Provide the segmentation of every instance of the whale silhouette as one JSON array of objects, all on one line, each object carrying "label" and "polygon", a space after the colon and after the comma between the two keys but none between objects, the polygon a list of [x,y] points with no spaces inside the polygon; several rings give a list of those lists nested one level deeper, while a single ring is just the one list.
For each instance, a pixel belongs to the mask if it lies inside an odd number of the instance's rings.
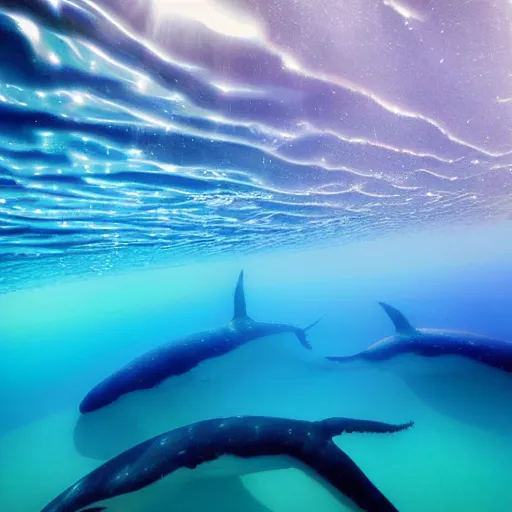
[{"label": "whale silhouette", "polygon": [[[234,317],[227,326],[178,339],[142,355],[101,382],[83,398],[74,431],[74,444],[79,453],[90,458],[106,460],[135,444],[172,428],[208,417],[238,415],[252,411],[257,414],[280,414],[278,409],[253,408],[275,396],[273,389],[277,379],[277,373],[289,366],[307,365],[311,353],[307,333],[318,321],[303,329],[287,324],[258,322],[248,317],[244,292],[244,275],[241,271],[234,294]],[[300,342],[295,346],[290,334]]]},{"label": "whale silhouette", "polygon": [[217,329],[196,333],[170,342],[154,349],[136,358],[101,382],[88,393],[80,404],[80,412],[84,414],[92,412],[107,406],[127,393],[152,388],[169,378],[185,374],[206,360],[220,357],[251,341],[264,337],[284,333],[293,333],[305,348],[312,349],[306,337],[307,332],[321,320],[319,319],[303,329],[289,324],[262,322],[255,321],[247,315],[244,287],[244,274],[241,270],[234,294],[234,316],[229,324]]},{"label": "whale silhouette", "polygon": [[41,511],[43,512],[147,512],[151,510],[173,510],[173,491],[195,479],[226,477],[294,467],[309,473],[339,499],[340,503],[349,504],[351,509],[372,512],[390,512],[398,510],[377,488],[356,464],[333,442],[332,437],[352,432],[393,433],[411,428],[413,422],[398,425],[373,421],[335,417],[319,421],[307,421],[265,416],[239,416],[205,420],[175,429],[147,440],[114,457],[84,477],[58,496]]},{"label": "whale silhouette", "polygon": [[469,332],[426,328],[415,328],[399,310],[385,302],[378,302],[395,325],[395,334],[377,341],[366,349],[355,354],[344,356],[328,356],[327,359],[338,363],[371,365],[398,374],[421,399],[433,408],[460,421],[502,433],[512,434],[512,415],[510,405],[512,401],[512,343]]}]

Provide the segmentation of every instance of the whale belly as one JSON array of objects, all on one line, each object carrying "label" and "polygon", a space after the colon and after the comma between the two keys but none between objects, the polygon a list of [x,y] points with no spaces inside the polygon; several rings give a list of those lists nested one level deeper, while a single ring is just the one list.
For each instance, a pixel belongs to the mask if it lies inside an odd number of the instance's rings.
[{"label": "whale belly", "polygon": [[413,355],[402,355],[392,361],[379,363],[384,367],[400,376],[406,384],[422,402],[442,414],[475,427],[502,434],[512,435],[512,376],[505,372],[461,356],[449,355],[432,358]]},{"label": "whale belly", "polygon": [[[288,468],[294,465],[293,460],[287,457],[255,457],[247,459],[230,455],[226,455],[214,460],[203,463],[196,468],[181,468],[151,484],[137,491],[121,495],[94,503],[96,507],[106,507],[108,512],[144,512],[181,511],[190,509],[189,500],[191,494],[204,493],[204,504],[210,511],[215,492],[205,492],[206,486],[213,490],[218,486],[226,489],[228,482],[231,486],[242,483],[237,482],[239,476]],[[228,503],[232,498],[231,493],[220,496],[220,502]],[[246,493],[244,501],[252,502],[251,495]],[[206,480],[210,480],[209,485],[205,486]],[[89,505],[85,509],[93,506]]]}]

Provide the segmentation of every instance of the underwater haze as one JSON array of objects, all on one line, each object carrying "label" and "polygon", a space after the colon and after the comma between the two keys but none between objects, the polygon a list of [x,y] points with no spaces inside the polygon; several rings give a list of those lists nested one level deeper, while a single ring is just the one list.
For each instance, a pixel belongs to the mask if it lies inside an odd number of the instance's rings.
[{"label": "underwater haze", "polygon": [[[444,386],[428,396],[418,395],[403,381],[387,371],[326,366],[323,356],[351,354],[392,333],[392,326],[376,302],[384,299],[403,309],[418,325],[467,330],[511,341],[512,263],[511,226],[507,224],[491,228],[429,233],[349,245],[340,248],[227,259],[218,262],[133,272],[11,292],[1,296],[1,348],[0,507],[13,512],[39,510],[61,491],[125,446],[118,436],[128,436],[127,444],[203,418],[237,414],[261,414],[315,420],[335,415],[395,422],[416,421],[408,437],[346,436],[341,444],[400,510],[429,511],[433,510],[502,511],[511,507],[509,460],[511,455],[510,408],[495,398],[496,388],[468,400],[466,385],[456,391],[450,408],[443,407]],[[283,335],[253,342],[212,366],[204,366],[169,390],[162,384],[154,405],[145,391],[130,405],[133,416],[111,417],[101,431],[107,442],[106,452],[94,429],[86,447],[75,438],[79,403],[90,388],[134,357],[177,337],[226,324],[232,316],[232,293],[238,270],[245,268],[248,313],[257,320],[290,322],[303,327],[322,314],[328,314],[309,336],[313,349],[307,352],[292,335]],[[244,486],[266,510],[280,511],[346,510],[297,470],[283,470],[244,476]],[[184,511],[216,510],[221,511],[252,510],[234,488],[202,485],[171,496],[168,505]],[[480,422],[481,416],[491,414],[492,423]],[[134,438],[129,435],[132,423],[137,426]],[[480,386],[480,374],[474,373],[475,385]],[[200,493],[206,502],[195,503]],[[128,511],[145,512],[136,506]]]},{"label": "underwater haze", "polygon": [[[123,495],[120,502],[92,502],[44,509],[55,498],[105,462],[154,436],[210,418],[256,415],[312,421],[342,417],[415,425],[393,435],[343,434],[333,440],[400,512],[512,512],[512,324],[509,319],[512,305],[512,6],[509,1],[359,0],[309,2],[305,0],[0,0],[0,446],[0,512],[338,512],[363,509],[338,495],[334,484],[313,468],[260,457],[258,469],[242,469],[238,461],[201,473],[203,463],[176,482],[162,475],[160,482]],[[80,404],[92,389],[127,364],[132,390],[96,411],[83,411]],[[229,333],[237,343],[231,351],[214,344],[210,358],[203,333]],[[195,346],[200,363],[186,371],[179,367],[180,350]],[[237,314],[252,333],[261,322],[276,322],[281,328],[261,327],[263,334],[244,342]],[[157,348],[137,376],[133,359]],[[154,386],[140,384],[158,370],[168,373]],[[371,358],[383,348],[394,357]],[[418,329],[434,329],[429,339]]]}]

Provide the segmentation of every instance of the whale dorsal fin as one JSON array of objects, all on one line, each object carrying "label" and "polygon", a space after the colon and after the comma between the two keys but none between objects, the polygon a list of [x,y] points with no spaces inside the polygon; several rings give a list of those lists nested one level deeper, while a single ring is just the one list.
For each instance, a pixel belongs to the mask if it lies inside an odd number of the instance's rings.
[{"label": "whale dorsal fin", "polygon": [[234,299],[234,315],[233,320],[238,319],[247,318],[247,314],[245,297],[244,288],[244,271],[242,270],[239,275],[239,276],[235,290]]},{"label": "whale dorsal fin", "polygon": [[379,302],[379,304],[385,311],[393,323],[397,332],[402,334],[415,332],[416,330],[409,322],[403,314],[399,310],[388,304],[383,302]]}]

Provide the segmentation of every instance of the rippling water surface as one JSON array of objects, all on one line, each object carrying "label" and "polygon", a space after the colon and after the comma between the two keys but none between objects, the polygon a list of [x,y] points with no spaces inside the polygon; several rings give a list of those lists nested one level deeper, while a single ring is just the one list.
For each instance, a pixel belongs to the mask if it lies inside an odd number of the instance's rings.
[{"label": "rippling water surface", "polygon": [[11,288],[30,278],[93,272],[208,254],[329,243],[432,226],[503,219],[510,215],[512,184],[512,5],[508,2],[358,0],[313,2],[304,0],[180,1],[0,0],[0,257],[4,267],[1,286]]}]

